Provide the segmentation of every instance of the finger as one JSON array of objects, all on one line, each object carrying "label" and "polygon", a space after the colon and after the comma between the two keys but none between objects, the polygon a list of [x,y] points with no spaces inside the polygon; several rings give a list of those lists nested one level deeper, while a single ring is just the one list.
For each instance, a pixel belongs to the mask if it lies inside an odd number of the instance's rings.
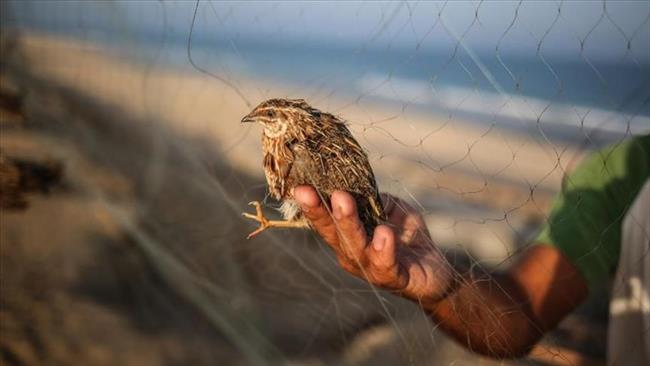
[{"label": "finger", "polygon": [[331,204],[335,223],[344,253],[349,259],[358,262],[359,265],[363,265],[365,260],[364,255],[364,249],[366,246],[366,235],[364,227],[359,218],[355,199],[349,193],[341,191],[335,191],[331,197]]},{"label": "finger", "polygon": [[371,244],[366,250],[369,263],[367,270],[373,283],[380,286],[400,290],[406,288],[408,281],[408,277],[400,268],[397,260],[396,241],[394,231],[389,227],[385,225],[376,226]]},{"label": "finger", "polygon": [[387,217],[389,221],[401,227],[402,222],[408,213],[415,210],[403,200],[399,198],[390,196],[390,200],[392,207],[391,211],[388,213]]},{"label": "finger", "polygon": [[400,198],[394,197],[390,197],[393,206],[392,209],[387,216],[388,222],[393,225],[397,233],[398,239],[399,242],[407,245],[421,239],[425,239],[429,237],[426,225],[421,215],[417,210]]},{"label": "finger", "polygon": [[301,206],[305,206],[308,208],[319,206],[318,205],[322,202],[318,194],[315,189],[311,186],[307,185],[301,185],[295,187],[293,191],[293,196],[298,202]]},{"label": "finger", "polygon": [[375,229],[371,244],[367,249],[369,261],[372,266],[378,270],[383,271],[395,266],[395,236],[393,230],[385,225],[378,225]]},{"label": "finger", "polygon": [[407,213],[404,217],[401,226],[401,231],[399,235],[400,242],[407,245],[418,240],[422,241],[428,236],[428,232],[425,224],[422,218],[419,214],[415,213]]},{"label": "finger", "polygon": [[302,213],[310,222],[312,226],[319,234],[336,252],[340,252],[338,235],[336,230],[336,226],[326,206],[324,205],[315,189],[310,186],[298,186],[294,188],[293,196],[300,205]]}]

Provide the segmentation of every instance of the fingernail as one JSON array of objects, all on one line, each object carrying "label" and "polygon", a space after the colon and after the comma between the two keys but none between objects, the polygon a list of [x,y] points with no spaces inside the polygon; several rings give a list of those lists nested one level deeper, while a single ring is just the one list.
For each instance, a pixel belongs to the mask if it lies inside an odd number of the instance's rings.
[{"label": "fingernail", "polygon": [[340,205],[335,205],[333,209],[333,214],[336,219],[341,219],[343,216],[343,207]]},{"label": "fingernail", "polygon": [[308,212],[312,209],[318,206],[319,202],[308,199],[304,199],[307,197],[300,197],[300,199],[296,198],[303,212]]},{"label": "fingernail", "polygon": [[344,216],[350,216],[353,214],[354,210],[353,205],[348,204],[340,206],[341,214]]},{"label": "fingernail", "polygon": [[385,245],[386,239],[386,238],[381,237],[383,238],[375,238],[373,241],[372,245],[374,250],[379,251],[381,251]]}]

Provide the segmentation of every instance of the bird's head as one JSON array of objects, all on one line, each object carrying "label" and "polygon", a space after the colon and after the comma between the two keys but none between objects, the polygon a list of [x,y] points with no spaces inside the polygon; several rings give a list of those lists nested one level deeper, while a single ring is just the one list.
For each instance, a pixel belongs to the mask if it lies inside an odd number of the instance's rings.
[{"label": "bird's head", "polygon": [[302,99],[270,99],[263,102],[253,109],[249,114],[242,118],[241,122],[246,123],[255,122],[259,123],[263,126],[266,137],[274,139],[284,137],[288,134],[292,137],[303,134],[306,126],[315,117],[315,113],[320,113]]}]

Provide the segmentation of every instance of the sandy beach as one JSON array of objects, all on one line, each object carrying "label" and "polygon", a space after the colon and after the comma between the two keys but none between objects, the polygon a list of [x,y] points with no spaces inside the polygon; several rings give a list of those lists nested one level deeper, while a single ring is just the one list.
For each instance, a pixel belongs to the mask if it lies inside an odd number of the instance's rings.
[{"label": "sandy beach", "polygon": [[[158,63],[136,63],[99,44],[35,34],[20,37],[3,66],[2,85],[24,96],[21,122],[3,116],[0,148],[4,153],[25,159],[55,159],[64,163],[63,181],[48,194],[30,194],[26,210],[2,212],[3,293],[11,294],[3,304],[3,330],[14,335],[1,348],[23,364],[64,364],[72,359],[95,365],[250,364],[334,365],[460,364],[530,364],[533,359],[551,365],[582,361],[580,353],[602,337],[600,327],[572,316],[526,360],[509,363],[490,361],[468,353],[443,336],[413,304],[376,290],[341,272],[330,252],[309,232],[269,232],[258,240],[243,240],[253,226],[239,217],[249,201],[265,198],[259,127],[238,123],[251,108],[233,88],[199,71],[178,70]],[[446,251],[462,254],[458,259],[491,266],[506,265],[542,222],[566,172],[586,153],[576,148],[494,126],[444,119],[363,98],[352,100],[294,86],[237,77],[229,80],[253,106],[270,97],[307,98],[314,106],[341,116],[367,151],[382,190],[405,198],[422,210],[433,237]]]},{"label": "sandy beach", "polygon": [[[583,152],[572,146],[554,145],[542,139],[488,125],[480,126],[458,120],[437,120],[430,116],[365,100],[346,100],[309,92],[311,102],[319,108],[335,113],[348,121],[354,134],[367,150],[382,190],[417,201],[423,211],[437,218],[429,220],[432,230],[440,231],[439,236],[452,239],[459,232],[475,230],[500,233],[515,230],[531,221],[543,219],[553,196],[559,189],[564,172],[581,158]],[[220,152],[219,158],[247,174],[261,179],[261,149],[258,126],[243,126],[237,122],[250,109],[234,89],[199,71],[183,72],[155,64],[134,64],[98,45],[44,37],[30,37],[24,40],[26,58],[37,73],[107,104],[119,106],[125,113],[149,121],[154,121],[172,133],[189,139],[202,138]],[[305,92],[294,86],[265,84],[246,79],[237,79],[232,82],[253,106],[266,99],[277,96],[303,98]],[[436,207],[461,211],[458,215],[438,217]],[[482,211],[475,211],[476,206],[483,207]]]},{"label": "sandy beach", "polygon": [[[480,127],[458,120],[436,120],[429,116],[389,107],[370,101],[337,99],[335,95],[325,97],[294,86],[261,84],[242,78],[232,82],[253,105],[272,97],[306,98],[321,109],[333,112],[349,121],[354,133],[368,151],[373,162],[381,180],[387,184],[405,176],[402,172],[407,171],[405,186],[418,181],[410,176],[426,175],[433,180],[443,180],[439,185],[459,194],[478,190],[476,186],[445,187],[443,172],[456,170],[477,176],[477,180],[492,185],[492,177],[514,185],[534,185],[544,190],[557,191],[564,171],[571,160],[579,158],[580,152],[570,146],[554,146],[545,141],[536,141],[531,136],[511,132],[490,126]],[[89,94],[109,104],[116,104],[129,113],[139,116],[149,116],[188,136],[208,136],[226,152],[229,160],[251,174],[259,175],[259,129],[238,124],[239,119],[250,109],[232,88],[196,70],[192,72],[178,72],[157,64],[137,64],[121,59],[118,54],[98,45],[69,40],[35,36],[24,39],[26,60],[34,66],[37,73]]]}]

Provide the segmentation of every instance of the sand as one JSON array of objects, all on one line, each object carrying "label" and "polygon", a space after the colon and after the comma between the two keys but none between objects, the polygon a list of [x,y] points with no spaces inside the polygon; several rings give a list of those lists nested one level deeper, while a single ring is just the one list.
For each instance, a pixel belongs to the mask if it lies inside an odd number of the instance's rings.
[{"label": "sand", "polygon": [[[496,264],[514,250],[513,242],[524,240],[531,235],[531,225],[544,219],[553,196],[559,189],[564,173],[582,158],[583,152],[570,145],[555,145],[538,136],[512,132],[490,125],[482,126],[453,119],[444,119],[366,100],[350,100],[289,85],[265,83],[233,76],[231,81],[236,90],[210,76],[193,69],[180,71],[153,62],[136,64],[98,45],[69,39],[32,36],[24,40],[26,58],[37,74],[79,91],[109,105],[119,106],[125,113],[146,121],[154,121],[171,133],[191,139],[201,138],[220,152],[218,159],[226,159],[229,164],[258,179],[262,178],[259,126],[243,126],[238,122],[250,109],[238,94],[242,93],[253,106],[270,97],[310,97],[309,101],[320,108],[337,114],[348,121],[354,134],[369,153],[381,190],[411,199],[427,214],[429,226],[439,239],[441,245],[472,247]],[[464,235],[469,232],[480,232],[484,235]]]},{"label": "sand", "polygon": [[[322,96],[309,91],[310,102],[322,109],[333,112],[350,122],[353,132],[369,152],[380,180],[389,183],[396,180],[407,186],[429,180],[443,180],[445,171],[460,171],[490,185],[501,180],[509,183],[554,191],[558,189],[564,171],[572,159],[579,159],[581,152],[571,146],[554,145],[528,135],[511,132],[487,125],[483,127],[457,120],[438,120],[429,115],[393,108],[366,100],[357,101]],[[165,123],[179,133],[210,138],[226,152],[229,160],[250,174],[260,176],[259,128],[239,124],[240,117],[250,110],[234,90],[219,81],[196,70],[187,72],[175,71],[155,63],[137,65],[122,59],[97,45],[70,40],[41,37],[30,37],[24,41],[27,48],[26,57],[38,74],[79,90],[108,104],[118,105],[128,113]],[[306,97],[296,87],[278,84],[258,83],[240,77],[233,82],[253,105],[272,97]],[[476,190],[476,185],[453,187],[444,187],[458,193]]]}]

